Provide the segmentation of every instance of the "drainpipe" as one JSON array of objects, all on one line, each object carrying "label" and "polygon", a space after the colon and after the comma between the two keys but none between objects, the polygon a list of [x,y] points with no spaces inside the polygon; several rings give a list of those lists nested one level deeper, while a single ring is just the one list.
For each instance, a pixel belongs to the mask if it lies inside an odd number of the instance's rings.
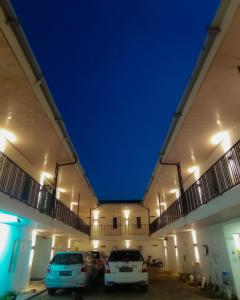
[{"label": "drainpipe", "polygon": [[160,216],[162,212],[161,203],[160,193],[158,193],[158,197],[159,207]]},{"label": "drainpipe", "polygon": [[159,163],[162,165],[169,166],[173,166],[177,167],[178,178],[180,191],[180,194],[182,201],[183,216],[187,214],[187,206],[185,194],[182,175],[181,169],[181,165],[180,162],[172,163],[174,162],[163,162],[161,158],[159,161]]},{"label": "drainpipe", "polygon": [[51,198],[50,211],[51,215],[54,219],[55,215],[55,211],[56,195],[58,180],[59,168],[64,166],[75,165],[77,162],[77,156],[75,156],[73,162],[65,163],[56,163],[55,172],[53,188],[52,199]]},{"label": "drainpipe", "polygon": [[79,216],[79,211],[80,201],[81,195],[79,192],[78,196],[78,200],[77,213],[78,218]]}]

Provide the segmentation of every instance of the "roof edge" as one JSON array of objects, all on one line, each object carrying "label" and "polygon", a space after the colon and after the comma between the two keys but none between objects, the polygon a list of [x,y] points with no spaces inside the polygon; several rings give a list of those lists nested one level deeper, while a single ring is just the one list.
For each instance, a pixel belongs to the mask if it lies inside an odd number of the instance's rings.
[{"label": "roof edge", "polygon": [[52,95],[35,56],[27,39],[23,29],[21,25],[13,7],[9,0],[1,0],[0,4],[11,28],[25,56],[31,68],[33,73],[37,79],[41,81],[41,88],[44,95],[47,103],[49,107],[53,114],[55,120],[69,148],[69,149],[73,156],[78,158],[77,163],[83,175],[85,181],[92,194],[95,199],[96,203],[98,203],[97,197],[92,187],[84,169],[78,157],[77,152],[72,142],[65,125],[62,118],[61,114],[56,105]]}]

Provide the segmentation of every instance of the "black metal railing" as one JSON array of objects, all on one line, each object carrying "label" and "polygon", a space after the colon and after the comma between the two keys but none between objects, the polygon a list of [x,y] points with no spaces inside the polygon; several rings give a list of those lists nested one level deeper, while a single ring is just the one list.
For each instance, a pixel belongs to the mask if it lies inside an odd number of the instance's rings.
[{"label": "black metal railing", "polygon": [[181,217],[186,215],[192,211],[196,209],[202,205],[207,203],[213,199],[229,190],[240,183],[240,141],[239,141],[216,162],[196,181],[185,191],[184,196],[179,198],[173,203],[157,218],[150,224],[150,233],[153,233],[158,230],[173,222]]},{"label": "black metal railing", "polygon": [[90,235],[90,228],[88,224],[87,224],[73,212],[63,203],[57,199],[55,199],[55,207],[53,211],[51,208],[52,194],[46,187],[42,186],[33,178],[22,169],[14,162],[4,154],[0,151],[0,191],[8,195],[33,208],[38,210],[38,211],[56,219],[61,222],[85,233]]},{"label": "black metal railing", "polygon": [[141,235],[148,235],[149,233],[149,225],[147,224],[142,224],[141,227],[139,227],[135,224],[130,224],[128,225],[118,225],[117,228],[113,228],[113,226],[111,225],[95,225],[91,226],[91,235],[92,237],[105,236],[122,236]]}]

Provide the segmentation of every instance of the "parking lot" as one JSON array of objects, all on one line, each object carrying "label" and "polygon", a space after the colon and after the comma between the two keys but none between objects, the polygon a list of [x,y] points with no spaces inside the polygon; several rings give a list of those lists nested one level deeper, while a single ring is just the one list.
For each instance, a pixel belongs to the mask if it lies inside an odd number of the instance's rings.
[{"label": "parking lot", "polygon": [[[103,300],[112,299],[117,300],[124,299],[128,300],[143,299],[147,299],[152,300],[156,299],[167,300],[190,300],[194,299],[198,300],[211,299],[203,294],[201,291],[188,285],[188,284],[182,282],[178,279],[170,275],[162,270],[157,269],[155,270],[149,270],[149,290],[146,294],[140,289],[136,287],[124,286],[118,287],[114,289],[109,293],[105,292],[103,283],[100,279],[95,285],[91,287],[91,291],[88,293],[80,293],[79,300],[85,299],[88,300]],[[59,290],[55,296],[48,296],[47,291],[35,297],[34,300],[59,300],[72,299],[75,297],[69,292],[64,292]]]}]

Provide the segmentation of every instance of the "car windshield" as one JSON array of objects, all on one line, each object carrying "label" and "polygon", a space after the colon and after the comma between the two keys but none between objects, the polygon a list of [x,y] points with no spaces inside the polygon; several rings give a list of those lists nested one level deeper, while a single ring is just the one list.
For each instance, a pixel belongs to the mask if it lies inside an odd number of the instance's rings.
[{"label": "car windshield", "polygon": [[62,254],[57,254],[53,259],[51,263],[51,264],[58,265],[66,265],[79,264],[83,263],[83,258],[82,254],[78,253],[66,253]]},{"label": "car windshield", "polygon": [[140,252],[138,251],[114,251],[112,252],[111,253],[109,259],[110,262],[127,261],[143,261],[143,258]]},{"label": "car windshield", "polygon": [[96,251],[91,251],[91,253],[94,259],[100,259],[100,253]]}]

